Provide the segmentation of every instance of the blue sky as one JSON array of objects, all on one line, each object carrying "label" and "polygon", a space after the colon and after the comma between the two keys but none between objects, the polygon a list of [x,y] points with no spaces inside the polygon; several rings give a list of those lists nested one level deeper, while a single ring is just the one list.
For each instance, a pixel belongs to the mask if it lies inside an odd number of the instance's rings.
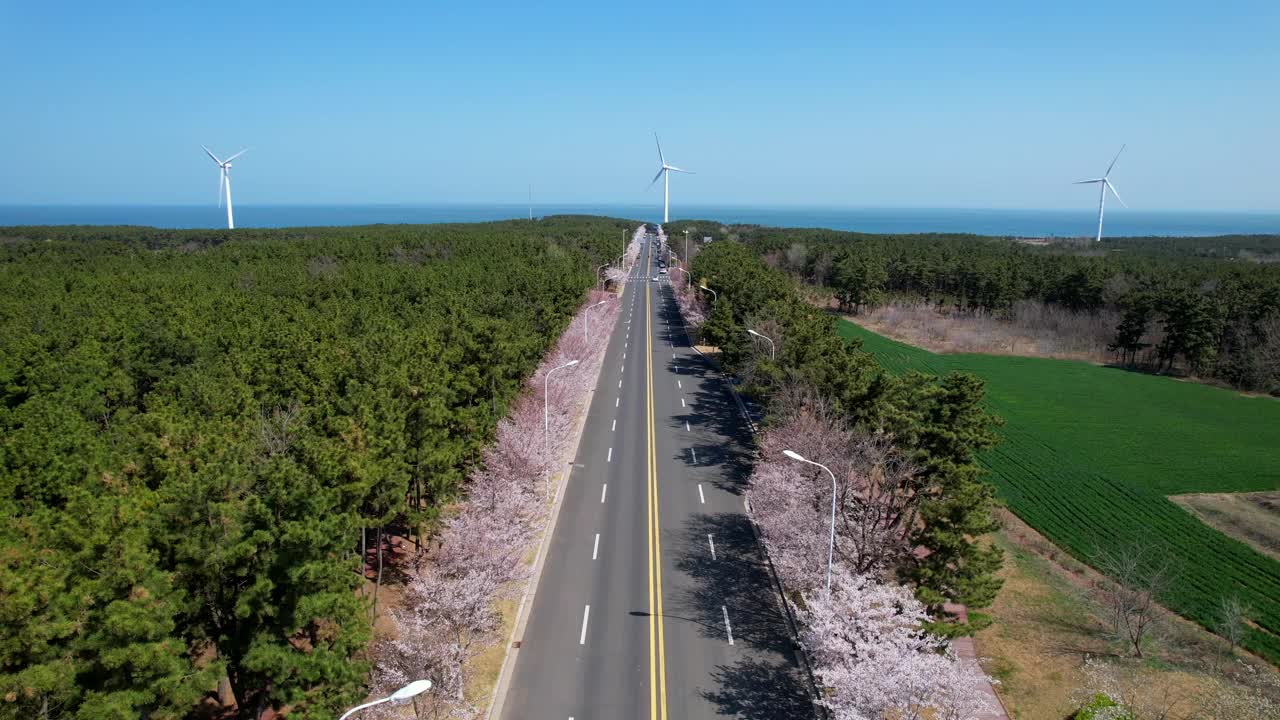
[{"label": "blue sky", "polygon": [[237,203],[523,203],[530,181],[538,201],[570,203],[660,203],[660,187],[644,190],[658,165],[651,132],[660,132],[669,160],[699,174],[673,178],[673,203],[708,204],[1070,208],[1096,203],[1095,189],[1068,183],[1100,174],[1122,143],[1130,144],[1111,177],[1132,208],[1280,210],[1280,2],[1043,3],[576,3],[570,4],[390,3],[43,3],[0,0],[0,203],[213,203],[218,174],[198,144],[224,154],[249,146],[232,171]]}]

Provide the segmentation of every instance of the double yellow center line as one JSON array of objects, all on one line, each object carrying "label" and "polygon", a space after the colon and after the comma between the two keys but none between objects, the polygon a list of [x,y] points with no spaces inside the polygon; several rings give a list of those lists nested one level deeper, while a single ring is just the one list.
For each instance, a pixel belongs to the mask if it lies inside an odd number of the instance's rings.
[{"label": "double yellow center line", "polygon": [[[651,720],[667,720],[665,669],[665,650],[662,617],[663,611],[662,599],[660,530],[658,504],[655,415],[654,410],[651,290],[649,281],[645,278],[647,405],[648,495],[648,568],[649,590],[649,627]],[[647,271],[651,270],[652,239],[649,244]]]}]

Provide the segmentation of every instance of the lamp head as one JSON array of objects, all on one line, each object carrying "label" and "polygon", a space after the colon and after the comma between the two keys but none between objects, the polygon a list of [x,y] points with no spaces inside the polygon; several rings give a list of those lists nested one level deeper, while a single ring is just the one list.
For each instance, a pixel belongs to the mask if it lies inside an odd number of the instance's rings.
[{"label": "lamp head", "polygon": [[433,686],[430,680],[423,679],[412,682],[393,693],[389,698],[394,702],[402,702],[429,690]]},{"label": "lamp head", "polygon": [[787,457],[794,460],[805,462],[807,460],[797,453],[788,449],[783,451],[783,454]]}]

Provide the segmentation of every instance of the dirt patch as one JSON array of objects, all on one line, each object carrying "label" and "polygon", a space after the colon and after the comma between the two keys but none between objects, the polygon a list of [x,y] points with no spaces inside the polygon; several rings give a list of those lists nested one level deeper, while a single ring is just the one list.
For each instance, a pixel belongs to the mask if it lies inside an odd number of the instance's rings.
[{"label": "dirt patch", "polygon": [[898,341],[939,353],[977,353],[1078,360],[1103,364],[1114,359],[1105,347],[1111,341],[1118,318],[1112,313],[1089,314],[1072,312],[1031,301],[1019,301],[1005,318],[984,312],[939,312],[933,305],[911,304],[887,304],[845,319]]},{"label": "dirt patch", "polygon": [[1000,512],[1004,527],[992,540],[1007,553],[1001,573],[1005,585],[989,611],[994,623],[976,636],[976,649],[986,671],[1001,683],[996,687],[1012,718],[1066,718],[1078,708],[1084,692],[1095,684],[1085,660],[1102,658],[1125,683],[1151,694],[1156,702],[1172,706],[1169,718],[1204,718],[1209,699],[1257,697],[1259,693],[1280,697],[1280,672],[1260,660],[1240,654],[1229,658],[1224,641],[1194,625],[1170,615],[1147,659],[1119,658],[1119,649],[1105,637],[1105,613],[1087,594],[1097,573],[1066,555],[1010,513]]},{"label": "dirt patch", "polygon": [[1280,559],[1280,491],[1248,493],[1189,494],[1170,496],[1171,500],[1193,513],[1205,523],[1273,558]]}]

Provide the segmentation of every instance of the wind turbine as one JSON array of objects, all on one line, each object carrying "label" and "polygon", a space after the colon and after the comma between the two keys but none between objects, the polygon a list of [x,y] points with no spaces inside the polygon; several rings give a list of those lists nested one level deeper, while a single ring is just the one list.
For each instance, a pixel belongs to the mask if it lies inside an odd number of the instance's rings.
[{"label": "wind turbine", "polygon": [[1129,207],[1124,202],[1109,179],[1109,175],[1116,162],[1127,145],[1122,145],[1106,172],[1101,178],[1078,181],[1072,184],[1100,184],[1100,192],[1097,236],[1095,241],[1100,242],[1102,237],[1103,221],[1106,194],[1108,189],[1125,208]]},{"label": "wind turbine", "polygon": [[225,187],[225,197],[227,212],[227,219],[228,229],[234,229],[233,213],[229,173],[232,160],[247,152],[247,148],[240,151],[225,160],[221,160],[217,157],[206,147],[202,145],[203,149],[220,168],[220,180],[218,192],[219,207],[221,207]]},{"label": "wind turbine", "polygon": [[655,142],[657,145],[661,166],[659,171],[654,177],[650,184],[650,188],[660,177],[664,177],[664,225],[669,222],[669,176],[670,172],[679,172],[689,174],[694,174],[693,172],[670,165],[665,162],[658,137],[655,131]]}]

